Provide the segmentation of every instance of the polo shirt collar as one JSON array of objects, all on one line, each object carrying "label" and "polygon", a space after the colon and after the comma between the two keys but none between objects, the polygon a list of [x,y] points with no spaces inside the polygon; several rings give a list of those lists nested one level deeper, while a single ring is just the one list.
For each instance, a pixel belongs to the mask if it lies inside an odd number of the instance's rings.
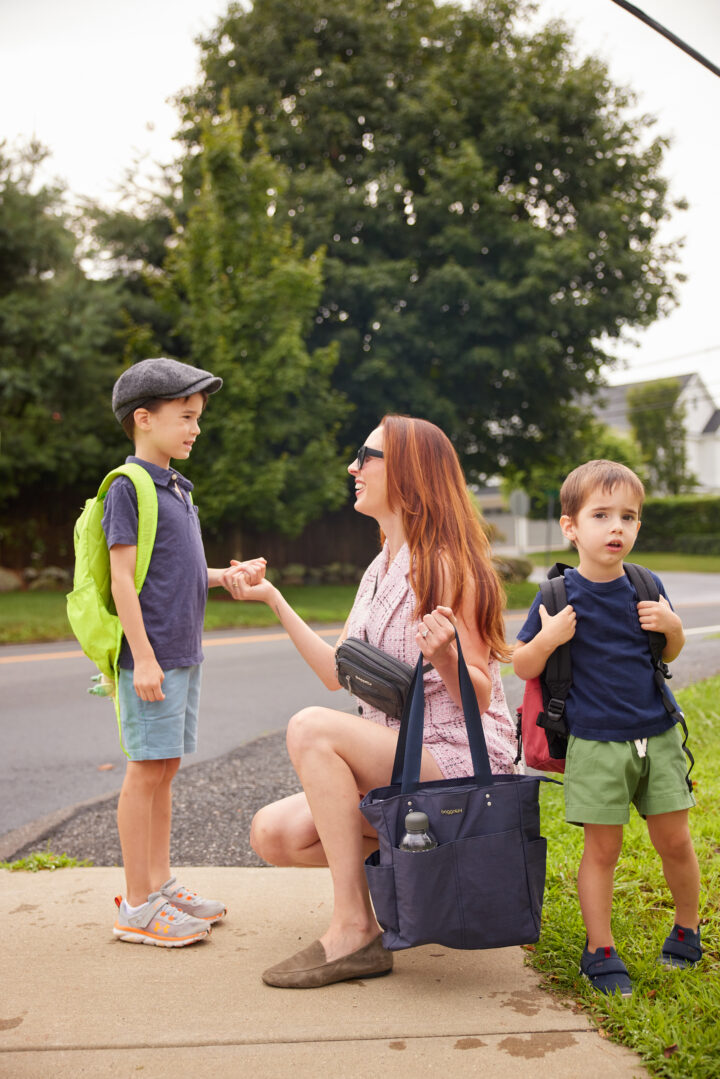
[{"label": "polo shirt collar", "polygon": [[126,463],[133,463],[142,466],[150,475],[157,486],[164,486],[169,488],[177,479],[178,486],[188,491],[193,491],[193,484],[179,472],[175,468],[166,469],[133,455],[126,457]]}]

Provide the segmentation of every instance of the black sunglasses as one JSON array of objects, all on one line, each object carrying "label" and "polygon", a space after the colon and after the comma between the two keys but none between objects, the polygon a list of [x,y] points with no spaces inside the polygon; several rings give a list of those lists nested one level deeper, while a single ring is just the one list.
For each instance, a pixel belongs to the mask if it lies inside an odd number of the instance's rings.
[{"label": "black sunglasses", "polygon": [[356,459],[358,463],[358,469],[362,470],[365,461],[367,457],[384,458],[384,452],[364,445],[359,448],[357,452]]}]

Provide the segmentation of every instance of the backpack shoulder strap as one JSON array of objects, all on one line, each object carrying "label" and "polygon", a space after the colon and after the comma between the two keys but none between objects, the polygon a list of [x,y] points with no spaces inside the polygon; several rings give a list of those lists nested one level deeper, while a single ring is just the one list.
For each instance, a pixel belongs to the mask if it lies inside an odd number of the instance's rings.
[{"label": "backpack shoulder strap", "polygon": [[[684,716],[671,697],[667,689],[666,682],[672,676],[662,656],[667,643],[665,635],[656,631],[648,631],[647,636],[653,664],[655,681],[660,691],[665,709],[681,727],[684,735],[682,746],[689,763],[686,780],[689,789],[692,794],[692,782],[689,774],[694,764],[694,758],[687,746],[689,733]],[[658,602],[660,594],[656,582],[647,567],[632,563],[624,563],[624,570],[635,590],[640,601],[647,600]]]},{"label": "backpack shoulder strap", "polygon": [[[555,725],[559,733],[566,733],[566,726],[564,718],[565,701],[572,685],[572,670],[569,640],[558,647],[548,658],[542,677],[548,692],[548,699],[545,709],[546,721]],[[543,603],[549,614],[555,615],[567,605],[567,598],[563,575],[565,567],[558,564],[549,571],[548,580],[541,582],[540,589]]]},{"label": "backpack shoulder strap", "polygon": [[137,593],[141,591],[146,577],[156,537],[158,513],[158,500],[154,481],[145,468],[133,463],[127,463],[116,468],[106,475],[100,485],[97,498],[104,500],[106,494],[113,481],[119,476],[124,476],[131,480],[135,488],[138,505],[138,536],[135,575],[135,586]]},{"label": "backpack shoulder strap", "polygon": [[[634,588],[640,601],[647,600],[657,602],[660,594],[656,583],[648,568],[632,563],[624,563],[624,569],[627,576]],[[662,661],[662,655],[667,643],[664,634],[654,631],[648,631],[649,645],[654,665]]]}]

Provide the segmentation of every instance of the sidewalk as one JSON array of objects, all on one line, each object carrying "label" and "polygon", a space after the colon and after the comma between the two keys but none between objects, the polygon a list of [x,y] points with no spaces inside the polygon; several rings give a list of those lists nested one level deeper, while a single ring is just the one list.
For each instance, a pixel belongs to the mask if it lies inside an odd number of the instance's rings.
[{"label": "sidewalk", "polygon": [[327,1076],[356,1079],[371,1075],[400,1079],[451,1071],[454,1077],[504,1079],[532,1074],[533,1079],[639,1079],[647,1074],[636,1055],[601,1038],[585,1017],[543,991],[519,948],[464,953],[432,945],[397,954],[392,976],[304,991],[267,988],[260,979],[260,971],[310,943],[325,928],[332,898],[327,870],[203,868],[178,870],[179,879],[204,894],[225,900],[230,912],[206,942],[175,950],[121,943],[112,937],[113,896],[123,888],[123,872],[116,868],[83,868],[34,873],[0,871],[0,971],[0,1074],[6,1079],[131,1079],[168,1079],[190,1074],[199,1079],[273,1079]]}]

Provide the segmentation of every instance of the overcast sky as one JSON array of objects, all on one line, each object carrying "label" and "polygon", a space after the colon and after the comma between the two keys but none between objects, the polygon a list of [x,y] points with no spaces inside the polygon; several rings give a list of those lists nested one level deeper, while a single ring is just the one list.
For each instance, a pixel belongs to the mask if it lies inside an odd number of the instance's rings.
[{"label": "overcast sky", "polygon": [[[64,181],[74,195],[86,195],[113,203],[125,173],[137,158],[164,161],[174,156],[172,137],[177,127],[177,114],[169,100],[181,89],[195,83],[199,74],[196,36],[208,30],[227,7],[225,0],[49,0],[0,0],[0,137],[11,143],[34,135],[52,151],[49,171]],[[686,237],[681,266],[690,280],[680,288],[680,305],[672,315],[636,336],[639,347],[617,346],[615,351],[631,365],[608,374],[613,383],[698,371],[720,406],[720,288],[717,192],[720,173],[720,141],[717,134],[720,111],[720,79],[610,0],[538,0],[538,21],[560,16],[575,30],[578,54],[596,53],[608,62],[613,80],[632,87],[640,97],[638,112],[653,113],[659,120],[654,130],[674,138],[663,171],[671,179],[673,197],[686,197],[691,210],[676,214],[663,233],[665,238]],[[720,0],[636,0],[637,5],[720,66]]]}]

